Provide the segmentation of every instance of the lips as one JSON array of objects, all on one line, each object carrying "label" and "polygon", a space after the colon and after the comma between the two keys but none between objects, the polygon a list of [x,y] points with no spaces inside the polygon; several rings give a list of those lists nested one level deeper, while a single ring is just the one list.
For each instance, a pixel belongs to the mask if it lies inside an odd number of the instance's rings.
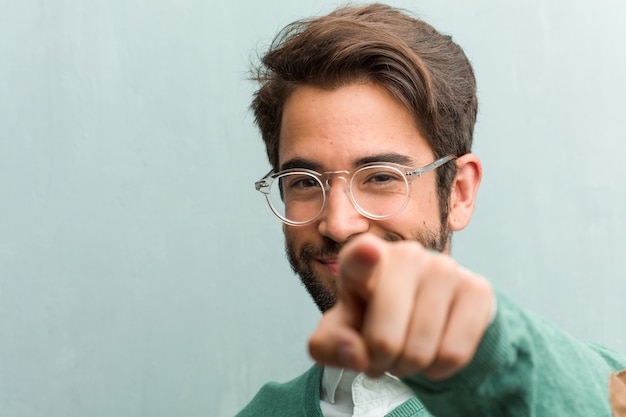
[{"label": "lips", "polygon": [[332,275],[336,277],[339,275],[339,265],[338,261],[335,257],[334,259],[317,259],[317,261],[325,267],[330,273]]}]

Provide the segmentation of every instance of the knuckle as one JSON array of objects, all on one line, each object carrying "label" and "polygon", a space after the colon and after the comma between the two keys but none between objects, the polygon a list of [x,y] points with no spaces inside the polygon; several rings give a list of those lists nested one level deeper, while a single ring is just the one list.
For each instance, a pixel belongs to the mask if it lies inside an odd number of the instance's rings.
[{"label": "knuckle", "polygon": [[376,334],[368,337],[368,345],[370,350],[377,355],[388,356],[395,356],[399,353],[400,347],[400,343],[394,339],[394,338],[384,334]]},{"label": "knuckle", "polygon": [[439,363],[444,366],[453,369],[460,369],[469,363],[473,356],[473,349],[464,344],[458,343],[443,345],[439,353],[438,360]]},{"label": "knuckle", "polygon": [[436,266],[442,274],[446,274],[451,275],[452,272],[457,272],[459,267],[457,262],[452,257],[448,256],[439,255],[437,258]]},{"label": "knuckle", "polygon": [[396,250],[398,255],[404,258],[409,259],[413,259],[423,257],[427,254],[427,250],[419,243],[413,240],[401,240],[403,241],[396,242],[391,245]]},{"label": "knuckle", "polygon": [[388,259],[388,262],[392,264],[396,267],[402,266],[407,271],[417,272],[418,269],[421,269],[428,264],[429,260],[428,253],[423,247],[415,242],[408,241],[393,242],[391,255]]},{"label": "knuckle", "polygon": [[455,277],[458,273],[458,263],[450,256],[444,254],[438,253],[430,253],[425,260],[425,264],[426,266],[433,276],[440,276]]},{"label": "knuckle", "polygon": [[487,298],[493,296],[493,289],[490,283],[484,278],[482,276],[471,273],[468,273],[465,282],[468,291],[476,297],[481,298]]},{"label": "knuckle", "polygon": [[420,245],[415,244],[415,242],[409,241],[402,241],[397,243],[393,246],[397,247],[398,253],[399,256],[410,259],[414,258],[423,254],[424,250]]},{"label": "knuckle", "polygon": [[476,291],[483,295],[487,295],[491,296],[493,293],[493,289],[490,283],[485,279],[479,276],[478,279],[476,279],[475,283],[476,287]]},{"label": "knuckle", "polygon": [[434,348],[430,347],[425,343],[416,342],[412,342],[403,353],[401,357],[402,362],[404,363],[420,369],[425,368],[432,364],[435,359],[435,352]]}]

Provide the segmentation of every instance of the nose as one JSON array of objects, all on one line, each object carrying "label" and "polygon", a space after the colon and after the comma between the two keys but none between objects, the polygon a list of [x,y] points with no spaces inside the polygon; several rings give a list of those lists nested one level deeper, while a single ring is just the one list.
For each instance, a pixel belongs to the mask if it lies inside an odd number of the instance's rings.
[{"label": "nose", "polygon": [[[370,220],[359,213],[351,202],[346,189],[338,178],[336,178],[332,187],[327,187],[326,204],[318,225],[318,230],[320,234],[331,239],[336,242],[345,242],[355,235],[369,231]],[[345,182],[345,178],[341,179]]]}]

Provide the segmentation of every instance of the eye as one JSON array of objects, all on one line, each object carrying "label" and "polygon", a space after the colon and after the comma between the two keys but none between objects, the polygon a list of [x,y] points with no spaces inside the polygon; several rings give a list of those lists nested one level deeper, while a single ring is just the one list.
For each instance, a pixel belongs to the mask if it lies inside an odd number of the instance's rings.
[{"label": "eye", "polygon": [[402,192],[406,187],[406,183],[402,172],[388,167],[375,166],[365,168],[358,172],[353,179],[352,184],[353,192],[366,193],[373,193],[378,195],[379,193]]},{"label": "eye", "polygon": [[364,183],[370,183],[376,185],[383,185],[400,181],[404,181],[399,172],[387,170],[379,170],[365,170],[362,172],[364,177],[362,181]]},{"label": "eye", "polygon": [[303,175],[298,174],[294,175],[290,175],[283,178],[286,189],[292,191],[303,191],[312,189],[320,186],[319,182],[313,177],[309,175]]},{"label": "eye", "polygon": [[383,183],[392,181],[397,180],[397,176],[387,172],[381,172],[372,175],[368,177],[367,181],[372,182],[379,183]]}]

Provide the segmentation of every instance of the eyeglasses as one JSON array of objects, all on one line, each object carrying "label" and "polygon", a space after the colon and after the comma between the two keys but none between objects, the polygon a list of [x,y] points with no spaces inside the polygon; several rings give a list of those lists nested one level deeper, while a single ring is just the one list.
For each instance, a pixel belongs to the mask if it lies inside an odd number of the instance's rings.
[{"label": "eyeglasses", "polygon": [[454,155],[448,155],[420,168],[412,168],[393,163],[369,163],[351,171],[330,171],[322,173],[307,169],[289,169],[275,173],[271,171],[254,185],[257,190],[264,194],[270,208],[277,217],[286,224],[293,226],[305,225],[317,219],[324,210],[330,188],[330,179],[341,178],[346,182],[345,190],[352,204],[361,215],[374,220],[386,219],[401,211],[408,203],[411,183],[414,179],[455,159]]}]

